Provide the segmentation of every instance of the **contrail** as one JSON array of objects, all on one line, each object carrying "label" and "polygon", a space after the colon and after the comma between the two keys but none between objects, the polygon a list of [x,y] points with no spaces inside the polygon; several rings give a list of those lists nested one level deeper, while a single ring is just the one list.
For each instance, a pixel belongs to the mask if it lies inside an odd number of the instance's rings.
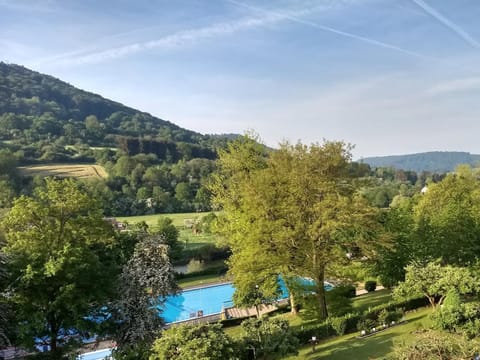
[{"label": "contrail", "polygon": [[448,19],[440,13],[435,9],[426,3],[422,0],[411,0],[421,8],[429,15],[438,21],[458,35],[462,39],[475,48],[480,48],[480,43],[477,41],[470,35],[460,27],[456,24]]},{"label": "contrail", "polygon": [[406,49],[387,43],[370,38],[337,29],[299,18],[299,17],[275,11],[267,10],[254,6],[233,0],[226,0],[230,3],[256,11],[265,13],[269,14],[276,14],[292,21],[328,32],[360,41],[376,46],[392,50],[403,53],[408,55],[425,59],[432,59],[432,58],[414,51]]},{"label": "contrail", "polygon": [[129,55],[153,49],[166,49],[175,47],[179,47],[187,43],[194,43],[202,39],[211,38],[230,34],[249,29],[277,23],[286,20],[290,16],[302,16],[308,14],[318,8],[307,8],[283,14],[277,13],[266,13],[263,17],[248,18],[227,22],[219,23],[200,28],[182,31],[168,35],[162,37],[154,40],[134,43],[114,48],[87,52],[83,51],[77,51],[53,57],[56,62],[60,64],[77,64],[96,63]]}]

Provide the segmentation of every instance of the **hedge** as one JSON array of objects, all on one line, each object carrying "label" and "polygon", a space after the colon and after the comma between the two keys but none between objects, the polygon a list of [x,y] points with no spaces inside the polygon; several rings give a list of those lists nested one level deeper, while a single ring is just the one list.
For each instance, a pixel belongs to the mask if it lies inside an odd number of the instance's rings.
[{"label": "hedge", "polygon": [[[379,314],[384,310],[391,312],[401,311],[408,311],[429,305],[428,299],[423,297],[421,298],[416,298],[403,301],[393,301],[373,307],[362,314],[355,313],[335,318],[330,318],[321,323],[309,324],[298,326],[295,329],[296,335],[302,344],[310,343],[313,336],[318,340],[324,339],[338,334],[335,328],[344,330],[344,333],[352,333],[357,331],[357,324],[364,322],[369,322],[377,325]],[[332,322],[336,327],[332,326]]]},{"label": "hedge", "polygon": [[176,273],[176,279],[183,279],[196,277],[200,276],[211,275],[224,275],[227,271],[228,269],[226,265],[222,264],[223,265],[213,266],[206,269],[194,272],[188,273]]}]

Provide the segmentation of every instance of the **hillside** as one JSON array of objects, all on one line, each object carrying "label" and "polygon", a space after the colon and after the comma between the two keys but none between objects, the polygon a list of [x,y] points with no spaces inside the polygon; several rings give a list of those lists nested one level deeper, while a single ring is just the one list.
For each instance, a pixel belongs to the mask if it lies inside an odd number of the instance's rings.
[{"label": "hillside", "polygon": [[454,170],[458,165],[463,164],[477,165],[480,161],[480,155],[472,154],[465,152],[445,152],[437,151],[435,152],[430,152],[402,155],[364,158],[363,162],[368,164],[372,167],[393,167],[399,169],[416,171],[417,172],[427,171],[432,172],[449,172]]},{"label": "hillside", "polygon": [[225,143],[230,136],[203,135],[180,127],[172,123],[104,98],[96,94],[81,90],[56,78],[33,71],[21,66],[0,62],[0,140],[14,151],[22,150],[26,161],[65,161],[77,155],[67,148],[68,145],[83,144],[92,147],[118,147],[125,152],[132,155],[139,153],[155,153],[159,158],[174,161],[185,158],[215,158],[215,146]]}]

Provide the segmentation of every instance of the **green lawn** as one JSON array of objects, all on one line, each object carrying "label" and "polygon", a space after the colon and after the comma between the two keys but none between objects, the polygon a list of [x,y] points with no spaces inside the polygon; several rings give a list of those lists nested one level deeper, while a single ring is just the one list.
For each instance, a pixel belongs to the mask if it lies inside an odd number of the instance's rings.
[{"label": "green lawn", "polygon": [[223,275],[209,274],[211,275],[205,275],[189,278],[182,279],[178,280],[177,284],[182,288],[192,287],[206,285],[215,283],[220,282],[227,281],[226,277]]},{"label": "green lawn", "polygon": [[168,217],[172,219],[173,223],[179,230],[179,241],[184,244],[186,249],[193,249],[201,247],[208,244],[216,244],[218,237],[212,234],[198,233],[194,234],[191,229],[187,228],[185,224],[185,220],[197,220],[209,213],[172,213],[170,214],[159,214],[138,216],[120,217],[117,218],[118,221],[125,222],[132,224],[138,223],[144,221],[150,228],[155,228],[159,218],[164,217]]},{"label": "green lawn", "polygon": [[292,360],[307,359],[311,360],[322,359],[336,360],[353,359],[357,360],[368,359],[384,359],[391,354],[394,344],[401,342],[413,342],[415,339],[414,331],[425,327],[429,327],[430,323],[429,315],[432,309],[422,309],[417,312],[411,313],[406,316],[407,323],[390,328],[375,335],[364,339],[357,339],[358,333],[351,334],[324,341],[316,346],[316,350],[313,354],[311,345],[302,347],[297,356],[286,357],[285,360]]},{"label": "green lawn", "polygon": [[386,303],[392,300],[392,295],[390,290],[386,289],[382,289],[377,291],[356,297],[353,302],[353,307],[357,310],[361,312],[367,311],[369,307],[373,307],[381,304]]},{"label": "green lawn", "polygon": [[155,227],[157,223],[159,218],[164,217],[168,217],[172,219],[175,226],[180,227],[184,227],[185,225],[184,221],[191,219],[199,219],[204,216],[209,212],[199,213],[193,212],[195,213],[180,213],[158,214],[137,216],[119,217],[116,219],[123,222],[127,222],[131,224],[137,223],[143,221],[145,221],[149,227]]}]

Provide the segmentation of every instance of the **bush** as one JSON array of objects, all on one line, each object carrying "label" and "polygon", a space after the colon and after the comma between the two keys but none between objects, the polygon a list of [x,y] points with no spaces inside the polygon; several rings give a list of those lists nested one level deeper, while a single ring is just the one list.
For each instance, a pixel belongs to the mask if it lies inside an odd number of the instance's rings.
[{"label": "bush", "polygon": [[365,282],[365,290],[369,292],[374,292],[377,286],[377,282],[373,280],[370,280]]},{"label": "bush", "polygon": [[303,325],[299,328],[295,329],[296,336],[302,344],[306,344],[310,342],[314,335],[318,340],[326,338],[335,335],[335,331],[332,327],[330,323],[326,322],[321,323],[314,324],[308,325]]},{"label": "bush", "polygon": [[345,317],[333,317],[329,319],[329,321],[332,327],[339,336],[344,335],[346,331],[347,327],[347,318]]},{"label": "bush", "polygon": [[376,322],[374,320],[367,318],[363,318],[359,320],[357,324],[357,330],[361,331],[363,330],[367,332],[370,332],[372,328],[373,328],[376,326]]},{"label": "bush", "polygon": [[278,318],[270,319],[268,317],[259,319],[248,319],[242,323],[242,338],[243,348],[251,348],[255,349],[255,356],[259,358],[271,358],[273,354],[278,357],[297,352],[299,341],[291,329],[287,320]]},{"label": "bush", "polygon": [[176,279],[183,279],[207,275],[224,275],[227,271],[228,269],[226,265],[223,264],[215,266],[209,267],[203,270],[189,273],[177,273],[176,275]]},{"label": "bush", "polygon": [[342,316],[349,313],[353,311],[352,301],[350,297],[351,293],[348,288],[344,287],[335,288],[330,291],[326,292],[326,298],[328,313],[332,316]]},{"label": "bush", "polygon": [[377,323],[380,325],[387,324],[387,325],[391,323],[392,322],[397,322],[402,318],[404,314],[402,310],[403,309],[398,309],[390,311],[389,311],[385,309],[380,312],[378,316]]},{"label": "bush", "polygon": [[188,264],[187,267],[187,273],[196,273],[205,270],[205,265],[202,261],[194,259],[191,259]]},{"label": "bush", "polygon": [[462,331],[467,338],[472,339],[479,336],[480,334],[480,319],[471,319],[466,322],[462,327]]},{"label": "bush", "polygon": [[341,285],[336,285],[333,289],[328,292],[327,291],[327,295],[332,293],[340,295],[347,298],[354,298],[356,295],[356,290],[355,286],[348,284],[339,284]]}]

